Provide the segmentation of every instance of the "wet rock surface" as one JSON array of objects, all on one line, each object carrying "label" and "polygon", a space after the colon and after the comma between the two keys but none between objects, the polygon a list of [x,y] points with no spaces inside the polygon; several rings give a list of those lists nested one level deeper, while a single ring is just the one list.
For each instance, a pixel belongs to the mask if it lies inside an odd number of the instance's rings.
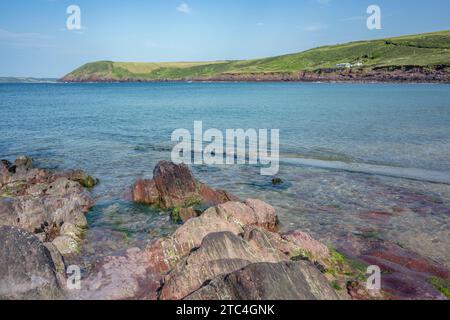
[{"label": "wet rock surface", "polygon": [[[389,243],[378,239],[362,239],[348,234],[347,237],[339,239],[339,249],[348,255],[355,257],[367,265],[376,265],[380,267],[382,273],[381,278],[382,287],[386,294],[385,298],[396,299],[435,299],[439,300],[449,298],[433,284],[436,281],[441,281],[448,284],[450,281],[450,270],[442,266],[431,260],[422,257],[403,248],[396,244]],[[350,288],[350,294],[355,298],[360,298],[358,291]]]}]

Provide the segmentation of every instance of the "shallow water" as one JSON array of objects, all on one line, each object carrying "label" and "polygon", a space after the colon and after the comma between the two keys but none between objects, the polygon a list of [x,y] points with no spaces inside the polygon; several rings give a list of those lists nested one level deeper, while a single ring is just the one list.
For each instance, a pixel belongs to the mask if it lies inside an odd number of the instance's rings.
[{"label": "shallow water", "polygon": [[125,248],[135,245],[142,246],[176,229],[164,212],[125,201],[123,195],[138,177],[151,177],[154,165],[160,160],[169,160],[171,147],[170,136],[172,131],[179,128],[193,129],[193,121],[202,120],[204,129],[213,128],[273,128],[280,129],[281,166],[279,176],[285,182],[279,186],[272,186],[270,177],[260,176],[258,166],[194,166],[193,171],[198,178],[212,186],[228,190],[243,198],[256,197],[275,205],[280,217],[282,230],[301,229],[332,245],[341,234],[352,233],[359,236],[386,239],[450,267],[450,85],[366,84],[231,83],[164,83],[150,84],[0,84],[0,157],[12,159],[21,154],[31,155],[39,166],[62,169],[81,168],[100,179],[102,183],[92,192],[98,203],[88,216],[90,227],[86,237],[83,256],[87,263],[104,255],[118,253]]}]

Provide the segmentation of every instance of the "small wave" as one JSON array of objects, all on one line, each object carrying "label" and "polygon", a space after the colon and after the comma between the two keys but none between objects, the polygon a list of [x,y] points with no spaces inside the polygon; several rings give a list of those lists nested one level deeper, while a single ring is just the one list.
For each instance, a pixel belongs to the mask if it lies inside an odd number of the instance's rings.
[{"label": "small wave", "polygon": [[298,158],[281,158],[280,162],[285,164],[309,166],[327,169],[341,170],[345,171],[385,176],[415,180],[428,182],[448,184],[450,185],[450,172],[447,172],[431,170],[415,168],[407,168],[363,163],[336,161],[330,161],[307,158]]}]

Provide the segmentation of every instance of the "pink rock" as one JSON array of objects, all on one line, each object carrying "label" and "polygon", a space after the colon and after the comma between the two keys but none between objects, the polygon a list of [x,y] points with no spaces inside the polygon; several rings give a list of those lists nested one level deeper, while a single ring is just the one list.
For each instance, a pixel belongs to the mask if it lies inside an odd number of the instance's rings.
[{"label": "pink rock", "polygon": [[138,180],[132,189],[132,199],[136,202],[148,204],[155,204],[159,202],[159,193],[156,187],[154,180]]},{"label": "pink rock", "polygon": [[132,197],[134,201],[150,205],[156,205],[164,209],[181,208],[191,207],[192,205],[201,203],[209,205],[215,205],[232,200],[237,200],[237,198],[223,190],[215,190],[195,180],[190,170],[186,165],[182,164],[177,165],[171,162],[161,161],[155,167],[152,180],[138,180],[133,187],[132,193]]}]

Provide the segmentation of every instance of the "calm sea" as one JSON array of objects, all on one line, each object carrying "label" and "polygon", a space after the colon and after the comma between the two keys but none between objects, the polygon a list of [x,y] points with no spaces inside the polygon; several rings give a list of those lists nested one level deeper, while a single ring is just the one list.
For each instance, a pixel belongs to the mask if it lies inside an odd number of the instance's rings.
[{"label": "calm sea", "polygon": [[[276,207],[284,230],[301,229],[332,245],[338,237],[349,233],[362,236],[372,236],[394,242],[450,266],[450,85],[374,84],[225,83],[157,83],[152,84],[0,84],[0,157],[10,159],[23,154],[31,155],[39,166],[58,169],[81,168],[100,179],[101,183],[93,192],[98,204],[88,216],[90,226],[85,247],[85,256],[109,254],[132,245],[143,245],[177,227],[168,220],[167,213],[126,202],[123,195],[138,177],[151,177],[153,167],[159,160],[170,159],[172,131],[179,128],[193,129],[194,120],[203,121],[203,128],[280,129],[281,166],[279,176],[285,182],[279,186],[272,186],[270,177],[263,177],[256,166],[196,166],[192,169],[198,178],[214,187],[227,189],[243,198],[256,197],[265,200]],[[389,221],[370,218],[373,211],[389,213]]]}]

